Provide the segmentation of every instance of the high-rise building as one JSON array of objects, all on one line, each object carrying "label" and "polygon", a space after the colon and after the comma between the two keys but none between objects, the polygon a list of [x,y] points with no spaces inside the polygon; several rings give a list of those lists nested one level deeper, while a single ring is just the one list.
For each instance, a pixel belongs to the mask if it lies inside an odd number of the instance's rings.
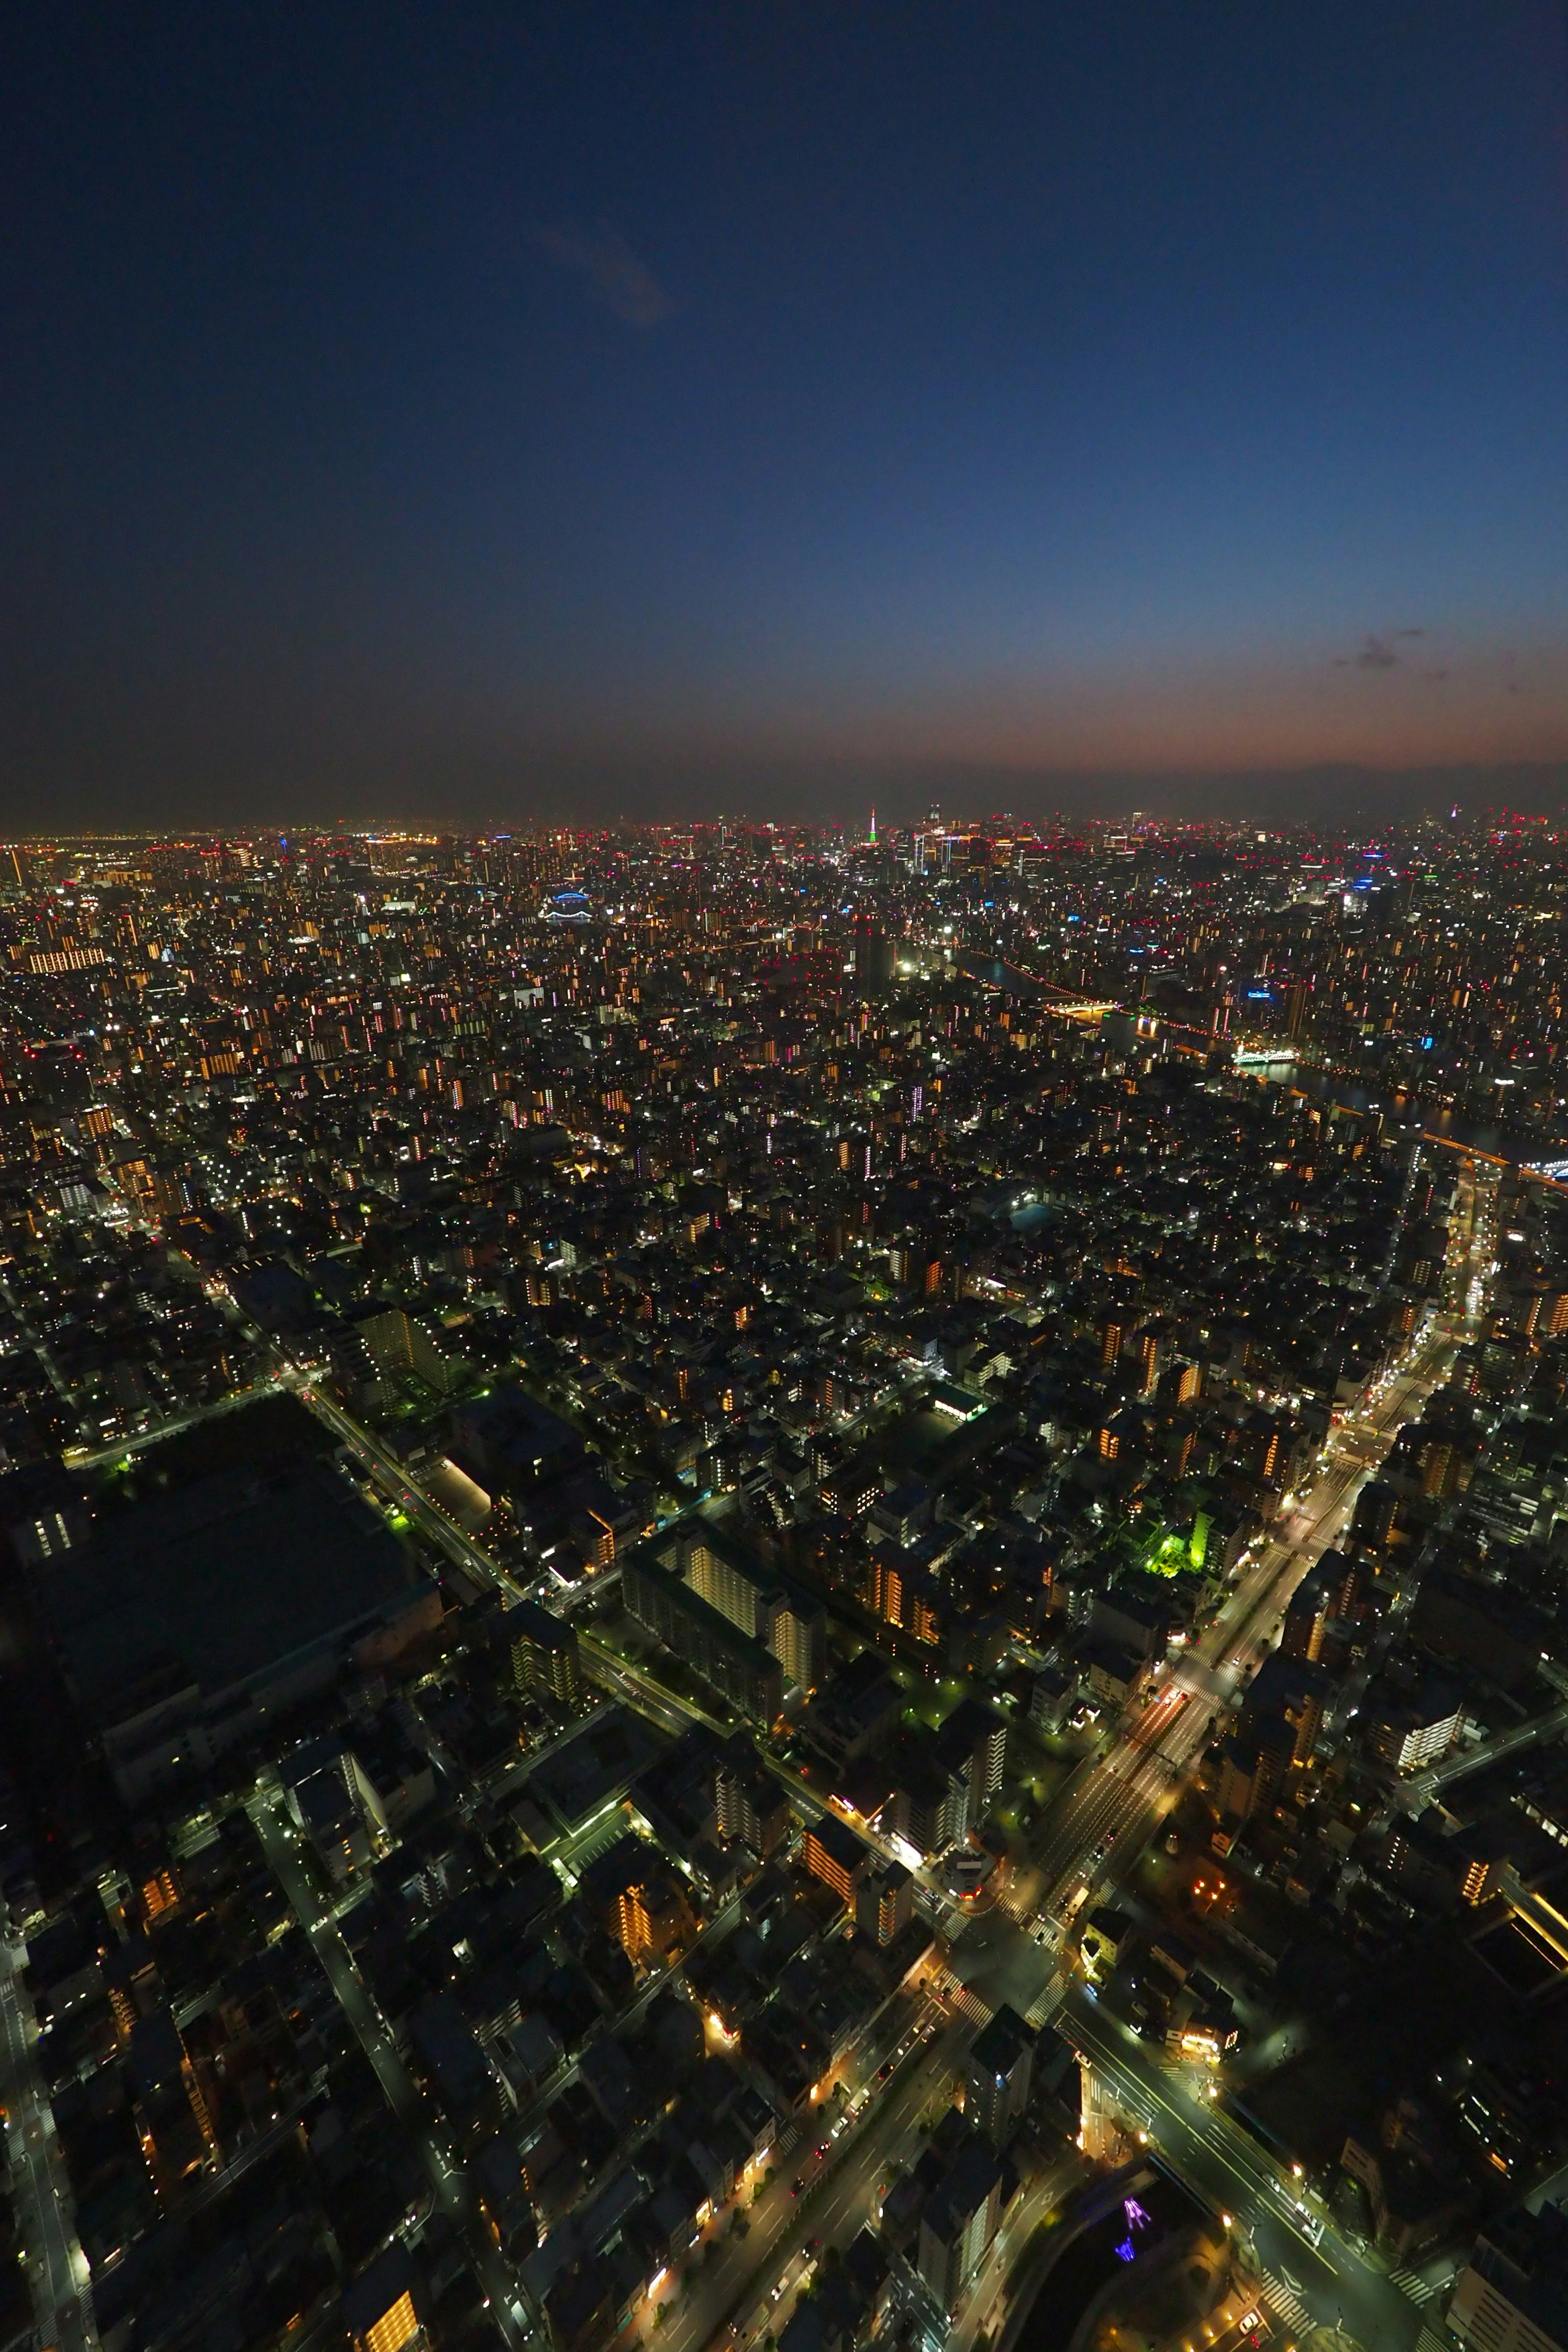
[{"label": "high-rise building", "polygon": [[1027,2105],[1032,2078],[1034,2038],[1024,2020],[1008,2004],[1003,2003],[975,2039],[966,2062],[964,2111],[966,2122],[998,2147],[1005,2145]]},{"label": "high-rise building", "polygon": [[713,1790],[715,1813],[720,1830],[726,1839],[742,1839],[760,1859],[768,1857],[781,1843],[788,1830],[790,1812],[787,1799],[780,1783],[763,1766],[744,1736],[728,1741],[720,1752],[715,1768]]},{"label": "high-rise building", "polygon": [[990,2245],[1000,2219],[1003,2170],[999,2155],[980,2137],[967,2135],[946,2176],[931,2194],[921,2220],[918,2252],[918,2271],[942,2310],[951,2311],[961,2291]]},{"label": "high-rise building", "polygon": [[821,1602],[778,1577],[743,1540],[716,1520],[706,1517],[685,1523],[659,1555],[706,1603],[779,1659],[785,1683],[810,1691],[822,1680],[826,1660],[826,1617]]},{"label": "high-rise building", "polygon": [[1342,1619],[1354,1616],[1367,1583],[1367,1565],[1336,1549],[1321,1553],[1314,1573],[1326,1580],[1331,1616]]},{"label": "high-rise building", "polygon": [[1363,1487],[1358,1498],[1352,1527],[1352,1538],[1374,1551],[1381,1551],[1388,1545],[1397,1508],[1397,1497],[1392,1486],[1383,1480],[1372,1480]]},{"label": "high-rise building", "polygon": [[1320,1563],[1301,1580],[1287,1608],[1281,1630],[1280,1649],[1289,1658],[1311,1663],[1320,1661],[1325,1631],[1332,1614],[1332,1580]]},{"label": "high-rise building", "polygon": [[807,1830],[803,1855],[808,1871],[830,1887],[847,1906],[853,1906],[872,1863],[871,1852],[845,1824],[827,1814]]},{"label": "high-rise building", "polygon": [[895,952],[893,944],[871,918],[857,918],[854,933],[854,960],[857,988],[863,992],[882,989],[891,982],[895,968]]},{"label": "high-rise building", "polygon": [[1447,1754],[1457,1741],[1464,1717],[1463,1699],[1454,1686],[1430,1677],[1411,1692],[1399,1694],[1375,1685],[1365,1704],[1369,1745],[1373,1754],[1400,1772],[1418,1771]]},{"label": "high-rise building", "polygon": [[1289,988],[1287,1000],[1287,1034],[1289,1039],[1296,1040],[1301,1035],[1304,1026],[1309,990],[1305,982],[1295,982]]},{"label": "high-rise building", "polygon": [[779,1597],[763,1637],[766,1646],[781,1663],[786,1682],[810,1693],[826,1678],[827,1648],[826,1610],[802,1594]]},{"label": "high-rise building", "polygon": [[900,1839],[919,1854],[929,1858],[942,1853],[963,1836],[971,1818],[971,1786],[964,1770],[942,1759],[934,1739],[907,1742],[897,1764],[893,1788],[879,1817],[883,1834]]},{"label": "high-rise building", "polygon": [[1006,1748],[1006,1724],[1001,1717],[976,1700],[965,1697],[949,1715],[936,1737],[936,1751],[950,1773],[963,1780],[966,1791],[964,1827],[973,1827],[984,1819],[1002,1783]]},{"label": "high-rise building", "polygon": [[163,2006],[133,2019],[129,2034],[129,2068],[134,2127],[161,2200],[170,2196],[178,2183],[209,2161],[216,2137],[199,2069],[189,2055],[171,2009]]},{"label": "high-rise building", "polygon": [[696,1922],[682,1885],[673,1872],[658,1866],[625,1889],[617,1900],[619,1937],[629,1959],[637,1960],[650,1955],[667,1960],[684,1949],[697,1933]]},{"label": "high-rise building", "polygon": [[904,1591],[906,1572],[895,1549],[886,1547],[872,1549],[868,1560],[860,1594],[862,1604],[890,1625],[901,1626],[904,1617]]},{"label": "high-rise building", "polygon": [[762,1640],[773,1605],[776,1585],[761,1561],[724,1540],[710,1524],[700,1519],[684,1528],[665,1557],[678,1568],[693,1591],[750,1637]]},{"label": "high-rise building", "polygon": [[1264,1662],[1247,1694],[1237,1731],[1222,1750],[1219,1794],[1221,1814],[1229,1822],[1243,1822],[1264,1809],[1275,1792],[1310,1764],[1322,1722],[1328,1678],[1322,1665],[1276,1652]]},{"label": "high-rise building", "polygon": [[1427,1442],[1421,1455],[1421,1472],[1424,1494],[1444,1500],[1451,1499],[1458,1489],[1465,1465],[1461,1447],[1450,1438],[1439,1434]]},{"label": "high-rise building", "polygon": [[859,1931],[884,1948],[894,1941],[912,1917],[912,1882],[910,1872],[898,1863],[890,1863],[864,1879],[856,1896],[856,1922]]},{"label": "high-rise building", "polygon": [[1242,1730],[1258,1734],[1289,1766],[1299,1769],[1310,1762],[1322,1721],[1329,1680],[1321,1665],[1290,1659],[1277,1652],[1263,1663],[1247,1691],[1241,1717]]},{"label": "high-rise building", "polygon": [[1546,2202],[1536,2214],[1518,2210],[1488,2223],[1457,2281],[1446,2317],[1448,2329],[1467,2352],[1563,2352],[1568,2346],[1568,2315],[1562,2282],[1568,2268],[1568,2217],[1560,2207]]},{"label": "high-rise building", "polygon": [[467,1369],[464,1358],[445,1349],[426,1323],[395,1307],[366,1318],[358,1327],[364,1347],[379,1370],[388,1374],[413,1373],[438,1396],[449,1394],[458,1386]]},{"label": "high-rise building", "polygon": [[743,1633],[675,1575],[660,1566],[648,1546],[629,1554],[622,1573],[622,1593],[627,1612],[666,1647],[752,1720],[770,1724],[778,1715],[783,1700],[783,1673],[778,1661],[759,1643]]},{"label": "high-rise building", "polygon": [[532,1601],[521,1601],[506,1612],[502,1622],[502,1635],[510,1646],[516,1686],[520,1689],[542,1689],[563,1705],[574,1704],[582,1695],[580,1648],[576,1628]]}]

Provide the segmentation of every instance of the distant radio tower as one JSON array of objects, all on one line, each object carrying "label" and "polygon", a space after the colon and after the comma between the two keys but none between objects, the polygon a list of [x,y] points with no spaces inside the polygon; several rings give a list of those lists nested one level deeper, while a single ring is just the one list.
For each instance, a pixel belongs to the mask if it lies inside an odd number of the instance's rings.
[{"label": "distant radio tower", "polygon": [[873,804],[870,814],[869,842],[873,845],[877,844],[877,836],[876,812]]}]

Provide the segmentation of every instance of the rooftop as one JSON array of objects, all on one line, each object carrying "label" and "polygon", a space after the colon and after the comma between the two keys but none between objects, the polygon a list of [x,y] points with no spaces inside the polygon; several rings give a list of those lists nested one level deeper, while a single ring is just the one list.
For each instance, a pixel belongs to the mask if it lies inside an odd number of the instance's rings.
[{"label": "rooftop", "polygon": [[79,1696],[100,1713],[112,1711],[117,1696],[163,1669],[183,1667],[208,1698],[267,1675],[333,1636],[344,1636],[427,1590],[426,1577],[378,1517],[330,1470],[314,1465],[258,1473],[237,1468],[132,1504],[119,1516],[97,1519],[88,1546],[67,1554],[37,1587]]}]

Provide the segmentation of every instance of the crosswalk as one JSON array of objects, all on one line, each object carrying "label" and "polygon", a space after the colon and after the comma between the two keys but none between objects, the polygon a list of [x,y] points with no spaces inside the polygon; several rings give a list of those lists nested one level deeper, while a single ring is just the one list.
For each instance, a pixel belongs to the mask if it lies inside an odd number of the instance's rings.
[{"label": "crosswalk", "polygon": [[1262,2273],[1264,2298],[1271,2308],[1299,2336],[1315,2326],[1314,2317],[1298,2294],[1273,2273],[1266,2270]]},{"label": "crosswalk", "polygon": [[1065,1978],[1058,1972],[1051,1979],[1026,2013],[1026,2023],[1037,2032],[1047,2022],[1060,2004],[1065,1991]]},{"label": "crosswalk", "polygon": [[994,2012],[992,2008],[966,1985],[951,1969],[944,1968],[932,1973],[932,1986],[945,1991],[952,2015],[962,2016],[981,2028],[988,2023]]},{"label": "crosswalk", "polygon": [[1392,2282],[1407,2298],[1420,2308],[1424,2308],[1435,2299],[1436,2290],[1430,2283],[1408,2269],[1397,2268],[1389,2273]]},{"label": "crosswalk", "polygon": [[[983,2028],[994,2014],[993,2006],[987,2003],[948,1968],[934,1973],[931,1982],[945,1991],[952,2012]],[[1026,2012],[1026,2023],[1036,2032],[1046,2023],[1059,2005],[1065,1992],[1066,1979],[1058,1969]]]},{"label": "crosswalk", "polygon": [[969,1988],[957,1979],[950,1979],[949,1993],[951,2007],[954,2013],[962,2015],[980,2028],[989,2022],[993,2013],[992,2008]]}]

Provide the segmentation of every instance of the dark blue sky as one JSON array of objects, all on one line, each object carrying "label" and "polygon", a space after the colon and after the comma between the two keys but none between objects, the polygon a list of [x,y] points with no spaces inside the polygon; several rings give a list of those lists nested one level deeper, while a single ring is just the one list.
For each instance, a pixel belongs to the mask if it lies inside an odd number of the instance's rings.
[{"label": "dark blue sky", "polygon": [[931,763],[1034,779],[1072,772],[1563,760],[1568,753],[1568,54],[1561,0],[1152,0],[1151,5],[680,6],[55,6],[15,13],[1,58],[0,811],[11,824],[424,810],[455,814],[803,800],[862,772],[912,793]]}]

